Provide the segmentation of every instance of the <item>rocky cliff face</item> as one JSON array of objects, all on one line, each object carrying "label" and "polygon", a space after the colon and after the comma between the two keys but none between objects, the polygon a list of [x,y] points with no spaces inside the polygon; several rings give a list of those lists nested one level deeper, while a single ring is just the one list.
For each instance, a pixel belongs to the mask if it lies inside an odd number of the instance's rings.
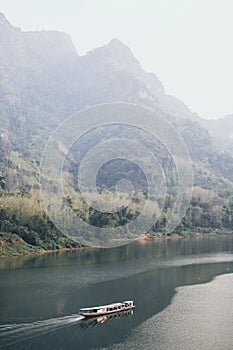
[{"label": "rocky cliff face", "polygon": [[40,159],[41,153],[50,133],[57,125],[71,114],[85,107],[106,102],[129,102],[147,106],[161,113],[175,125],[185,137],[193,158],[216,170],[217,166],[217,160],[222,151],[214,146],[217,140],[216,127],[192,113],[186,105],[174,97],[166,95],[162,84],[155,74],[145,72],[128,47],[118,40],[114,39],[106,45],[91,51],[83,56],[79,56],[71,40],[67,34],[54,31],[24,32],[10,24],[3,14],[0,14],[0,125],[1,131],[10,142],[12,148],[30,157]]},{"label": "rocky cliff face", "polygon": [[[13,124],[20,124],[20,131],[25,130],[27,125],[26,120],[30,125],[30,119],[36,120],[37,127],[41,123],[48,123],[47,114],[51,112],[52,125],[55,125],[68,115],[84,107],[100,103],[118,101],[124,101],[142,104],[153,108],[173,118],[193,118],[192,114],[186,106],[175,98],[165,94],[163,85],[154,74],[145,72],[138,61],[133,55],[130,49],[118,40],[114,38],[109,44],[91,51],[87,55],[80,57],[67,34],[54,31],[24,32],[10,24],[2,13],[0,19],[0,74],[1,80],[0,93],[2,113],[10,112],[12,118],[11,108],[15,109],[15,115]],[[42,117],[46,113],[46,120]]]}]

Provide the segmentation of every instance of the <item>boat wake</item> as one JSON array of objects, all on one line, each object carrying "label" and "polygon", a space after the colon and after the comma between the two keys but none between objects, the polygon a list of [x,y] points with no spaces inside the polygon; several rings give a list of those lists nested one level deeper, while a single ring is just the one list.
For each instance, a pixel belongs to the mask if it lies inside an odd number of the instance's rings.
[{"label": "boat wake", "polygon": [[74,324],[82,320],[84,317],[78,314],[75,314],[67,316],[38,321],[30,323],[16,324],[10,324],[0,325],[0,348],[8,346],[12,344],[38,335],[38,336],[43,334],[48,333],[55,331],[59,328]]}]

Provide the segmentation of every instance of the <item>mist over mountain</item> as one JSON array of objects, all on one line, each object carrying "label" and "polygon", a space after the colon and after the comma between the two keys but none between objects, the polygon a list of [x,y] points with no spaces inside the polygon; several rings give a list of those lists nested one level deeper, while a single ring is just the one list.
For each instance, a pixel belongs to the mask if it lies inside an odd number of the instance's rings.
[{"label": "mist over mountain", "polygon": [[230,152],[231,154],[233,151],[233,115],[228,115],[217,119],[209,120],[201,120],[201,124],[206,128],[219,146],[224,149]]},{"label": "mist over mountain", "polygon": [[54,31],[46,31],[24,32],[10,24],[5,16],[0,14],[0,111],[1,115],[0,126],[5,138],[9,141],[13,149],[39,160],[43,149],[48,137],[52,130],[71,114],[86,107],[102,103],[124,101],[138,104],[152,108],[166,117],[184,134],[193,155],[200,160],[201,156],[213,168],[214,161],[209,159],[209,153],[214,152],[216,160],[221,153],[220,142],[220,121],[206,121],[191,112],[185,104],[174,97],[166,94],[162,84],[155,74],[145,72],[129,48],[117,39],[113,39],[107,45],[93,50],[83,56],[79,56],[69,36],[65,33]]},{"label": "mist over mountain", "polygon": [[[193,113],[184,103],[173,96],[167,95],[162,83],[154,73],[145,72],[129,48],[117,39],[112,39],[108,44],[93,50],[80,57],[68,34],[56,31],[32,31],[24,32],[10,24],[4,15],[0,13],[0,125],[2,154],[1,159],[7,180],[8,190],[17,189],[36,188],[37,174],[38,168],[30,168],[32,164],[39,162],[44,148],[50,134],[58,125],[72,114],[90,106],[111,102],[128,102],[151,108],[169,120],[176,128],[186,143],[193,161],[194,179],[194,187],[206,191],[215,190],[220,199],[233,194],[233,151],[231,146],[233,131],[233,116],[229,116],[216,120],[206,120]],[[100,184],[104,178],[111,185],[109,174],[119,172],[124,175],[130,173],[133,179],[137,171],[130,165],[118,163],[106,166],[107,174],[101,174]],[[79,151],[86,151],[95,140],[86,138],[82,145],[77,145]],[[101,140],[103,133],[96,133],[96,140]],[[218,204],[219,212],[222,204]],[[76,173],[75,165],[72,171]],[[138,137],[132,133],[131,137]]]},{"label": "mist over mountain", "polygon": [[21,142],[20,138],[27,138],[28,146],[35,141],[41,132],[48,132],[71,114],[85,107],[101,103],[120,101],[130,102],[148,106],[166,115],[170,118],[187,118],[195,120],[196,118],[184,104],[172,96],[167,96],[164,91],[164,87],[155,74],[145,72],[138,61],[133,55],[130,49],[118,40],[114,39],[107,45],[91,51],[85,56],[79,56],[68,35],[63,33],[54,31],[24,32],[10,24],[2,13],[0,19],[0,75],[1,127],[8,133],[18,146]]}]

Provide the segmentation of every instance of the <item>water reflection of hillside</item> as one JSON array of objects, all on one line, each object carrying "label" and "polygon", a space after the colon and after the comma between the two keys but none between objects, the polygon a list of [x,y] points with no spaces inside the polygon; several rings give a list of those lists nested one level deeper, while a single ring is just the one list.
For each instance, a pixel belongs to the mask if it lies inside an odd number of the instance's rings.
[{"label": "water reflection of hillside", "polygon": [[85,265],[106,264],[143,259],[155,259],[194,255],[199,254],[222,252],[233,252],[233,235],[230,236],[208,236],[204,239],[200,238],[190,238],[174,240],[148,241],[150,242],[142,241],[143,242],[137,241],[120,247],[108,249],[90,249],[78,251],[71,251],[52,253],[48,254],[0,259],[0,270],[7,269],[43,267]]}]

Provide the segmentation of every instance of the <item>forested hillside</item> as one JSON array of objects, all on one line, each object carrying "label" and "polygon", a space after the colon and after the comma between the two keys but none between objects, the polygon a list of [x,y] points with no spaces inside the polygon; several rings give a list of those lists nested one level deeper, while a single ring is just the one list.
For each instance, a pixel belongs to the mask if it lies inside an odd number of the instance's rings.
[{"label": "forested hillside", "polygon": [[[49,136],[56,127],[73,113],[93,105],[110,102],[128,102],[151,108],[159,113],[174,126],[184,141],[192,158],[194,178],[192,199],[186,215],[175,231],[180,235],[216,232],[216,233],[231,232],[233,225],[233,154],[229,142],[231,135],[223,143],[223,136],[215,130],[224,122],[215,123],[206,121],[194,114],[179,100],[166,94],[163,85],[155,75],[144,71],[130,49],[115,38],[109,44],[91,51],[83,56],[79,56],[68,34],[54,31],[24,32],[10,24],[3,14],[0,14],[0,162],[1,166],[0,181],[0,253],[16,253],[66,247],[77,247],[79,244],[64,236],[54,225],[40,202],[39,167],[41,157]],[[137,216],[140,208],[137,204],[140,199],[146,198],[146,184],[142,172],[129,162],[119,161],[106,163],[97,175],[97,187],[111,196],[114,185],[122,178],[133,181],[137,191],[131,206],[116,213],[102,213],[87,207],[80,196],[75,180],[78,174],[81,158],[94,145],[108,138],[113,133],[115,137],[124,137],[124,131],[117,128],[113,131],[97,130],[94,135],[84,137],[74,147],[68,160],[67,173],[72,179],[74,187],[71,196],[64,196],[64,205],[68,205],[83,220],[97,227],[114,227],[125,224]],[[174,198],[169,193],[166,199],[163,213],[150,232],[153,236],[166,234],[166,225]],[[166,168],[170,160],[161,147],[157,145],[155,150]],[[127,130],[127,135],[133,140],[140,140],[143,136],[131,130]],[[90,242],[96,240],[87,233],[79,233]],[[150,148],[150,139],[144,141]],[[231,124],[229,116],[227,120]]]}]

